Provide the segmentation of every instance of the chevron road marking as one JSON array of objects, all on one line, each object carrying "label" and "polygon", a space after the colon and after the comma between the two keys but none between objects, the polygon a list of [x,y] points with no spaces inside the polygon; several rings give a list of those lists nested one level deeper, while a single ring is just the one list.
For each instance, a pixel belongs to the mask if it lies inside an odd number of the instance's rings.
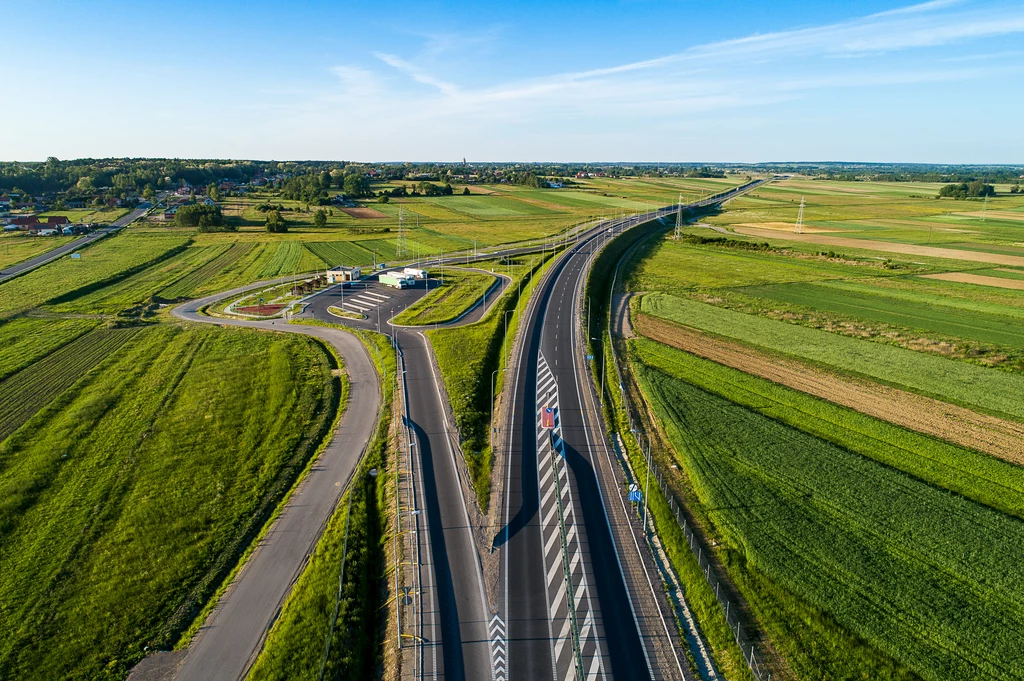
[{"label": "chevron road marking", "polygon": [[506,681],[507,677],[506,629],[505,624],[499,615],[495,614],[489,625],[489,632],[491,647],[491,654],[493,681]]},{"label": "chevron road marking", "polygon": [[[576,648],[572,628],[572,609],[575,609],[580,660],[586,680],[605,679],[600,642],[597,635],[577,527],[567,464],[564,457],[564,443],[561,436],[557,381],[542,354],[538,359],[536,417],[542,551],[546,576],[550,619],[554,636],[552,650],[556,680],[577,680]],[[546,406],[554,409],[554,428],[550,431],[542,427],[541,415]],[[564,520],[565,554],[563,554],[562,527],[560,520]],[[566,562],[572,584],[566,583]],[[563,514],[559,519],[559,500]]]}]

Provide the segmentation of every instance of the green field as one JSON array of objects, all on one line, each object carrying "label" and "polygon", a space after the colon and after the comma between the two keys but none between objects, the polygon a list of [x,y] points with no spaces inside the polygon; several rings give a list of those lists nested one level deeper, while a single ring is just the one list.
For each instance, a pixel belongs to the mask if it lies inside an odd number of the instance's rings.
[{"label": "green field", "polygon": [[821,181],[795,178],[770,183],[730,203],[726,211],[707,219],[708,223],[723,227],[777,223],[795,225],[801,199],[805,199],[804,222],[808,229],[836,230],[837,236],[896,241],[915,244],[949,245],[998,252],[1021,242],[1024,224],[1020,219],[1007,219],[999,215],[1015,215],[1024,205],[1024,195],[1001,194],[989,200],[987,206],[980,200],[935,199],[941,183],[883,182],[851,182]]},{"label": "green field", "polygon": [[1024,421],[1024,376],[991,369],[967,363],[779,321],[745,314],[686,299],[657,293],[643,296],[642,312],[774,351],[790,354],[841,370],[905,388],[940,399]]},{"label": "green field", "polygon": [[83,295],[101,287],[110,285],[132,274],[173,255],[185,248],[189,239],[184,236],[166,236],[119,234],[107,238],[81,251],[81,259],[62,258],[22,276],[0,284],[0,318],[6,318],[48,302],[60,302]]},{"label": "green field", "polygon": [[822,257],[813,257],[708,246],[695,246],[665,238],[653,242],[648,249],[641,251],[639,265],[628,272],[627,288],[636,291],[657,291],[679,294],[694,290],[752,286],[774,283],[805,282],[877,275],[882,271],[883,264],[877,260],[854,264],[837,263]]},{"label": "green field", "polygon": [[[396,324],[411,325],[427,325],[448,322],[456,319],[481,301],[482,296],[495,285],[495,277],[487,274],[462,270],[458,268],[447,268],[443,273],[443,282],[393,319]],[[439,269],[428,272],[434,280],[442,273]]]},{"label": "green field", "polygon": [[7,679],[120,678],[149,649],[172,647],[236,563],[321,442],[334,417],[339,397],[339,382],[331,378],[332,360],[317,343],[302,337],[167,324],[134,331],[132,338],[41,410],[0,446],[0,604],[0,668]]},{"label": "green field", "polygon": [[5,269],[9,266],[18,263],[56,248],[70,241],[76,237],[35,237],[19,234],[1,234],[0,239],[0,270]]},{"label": "green field", "polygon": [[883,288],[870,293],[861,291],[847,291],[811,283],[778,285],[744,288],[741,293],[762,299],[800,306],[815,311],[819,310],[849,317],[902,326],[917,330],[1024,349],[1024,319],[1001,315],[960,309],[954,315],[948,306],[927,304],[919,301],[908,301],[886,296]]},{"label": "green field", "polygon": [[96,329],[63,346],[0,383],[0,443],[13,433],[42,408],[71,386],[113,352],[131,339],[136,329],[126,328],[122,329]]},{"label": "green field", "polygon": [[0,324],[0,380],[18,371],[96,327],[97,321],[89,319],[60,319],[20,317]]},{"label": "green field", "polygon": [[731,398],[726,400],[691,384],[694,366],[671,362],[654,369],[639,362],[637,372],[721,545],[716,550],[791,667],[800,678],[942,679],[1016,678],[1024,664],[1024,568],[1024,522],[941,489],[850,450],[780,422],[761,401],[757,411],[732,403],[734,386],[716,385]]}]

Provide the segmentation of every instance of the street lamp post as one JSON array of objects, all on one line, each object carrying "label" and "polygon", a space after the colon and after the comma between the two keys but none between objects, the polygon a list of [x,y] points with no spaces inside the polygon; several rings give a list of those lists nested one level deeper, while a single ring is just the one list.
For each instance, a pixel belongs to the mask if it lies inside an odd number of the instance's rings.
[{"label": "street lamp post", "polygon": [[506,349],[507,341],[507,332],[508,314],[512,313],[512,314],[516,313],[514,308],[511,310],[506,310],[503,315],[504,321],[504,331],[502,353],[502,357],[504,357]]},{"label": "street lamp post", "polygon": [[493,419],[493,414],[495,397],[494,393],[495,387],[495,378],[497,373],[507,371],[507,368],[500,368],[502,369],[497,369],[492,372],[491,383],[490,417],[490,447],[493,456],[493,436],[495,429]]}]

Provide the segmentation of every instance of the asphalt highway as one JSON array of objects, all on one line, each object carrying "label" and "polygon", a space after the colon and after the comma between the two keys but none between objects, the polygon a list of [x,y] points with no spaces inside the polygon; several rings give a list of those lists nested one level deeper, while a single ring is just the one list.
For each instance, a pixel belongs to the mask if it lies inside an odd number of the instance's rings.
[{"label": "asphalt highway", "polygon": [[[114,222],[109,227],[101,228],[33,258],[15,264],[0,272],[0,282],[25,273],[59,258],[119,230],[142,216],[149,208],[150,204],[144,204],[138,208]],[[49,237],[27,237],[30,238],[45,239]]]},{"label": "asphalt highway", "polygon": [[[588,389],[593,391],[579,334],[582,312],[581,300],[588,260],[612,237],[633,225],[674,214],[673,206],[638,217],[607,221],[584,233],[547,274],[525,329],[512,387],[503,525],[493,542],[501,552],[501,602],[499,609],[508,625],[509,678],[534,681],[544,679],[672,679],[691,678],[677,648],[678,637],[674,622],[659,609],[656,584],[643,569],[643,557],[623,513],[617,513],[612,496],[620,493],[592,396],[587,404]],[[719,204],[759,185],[752,183],[690,206],[697,208]],[[544,423],[544,412],[551,410],[551,423]]]}]

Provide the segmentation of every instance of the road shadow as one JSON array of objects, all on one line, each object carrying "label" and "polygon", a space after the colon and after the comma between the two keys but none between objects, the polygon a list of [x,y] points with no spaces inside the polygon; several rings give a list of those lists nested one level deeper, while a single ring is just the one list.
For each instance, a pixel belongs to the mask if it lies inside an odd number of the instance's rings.
[{"label": "road shadow", "polygon": [[444,679],[466,679],[458,611],[455,595],[452,573],[448,558],[438,497],[432,450],[428,436],[418,424],[410,419],[406,422],[412,430],[420,450],[424,493],[436,587],[440,622],[441,640],[431,642],[441,645],[444,673]]},{"label": "road shadow", "polygon": [[612,678],[649,678],[646,659],[618,561],[611,559],[616,552],[602,501],[601,494],[595,472],[589,461],[563,440],[562,450],[576,483],[577,492],[574,502],[580,513],[585,527],[594,582],[600,605],[606,653],[611,662]]}]

